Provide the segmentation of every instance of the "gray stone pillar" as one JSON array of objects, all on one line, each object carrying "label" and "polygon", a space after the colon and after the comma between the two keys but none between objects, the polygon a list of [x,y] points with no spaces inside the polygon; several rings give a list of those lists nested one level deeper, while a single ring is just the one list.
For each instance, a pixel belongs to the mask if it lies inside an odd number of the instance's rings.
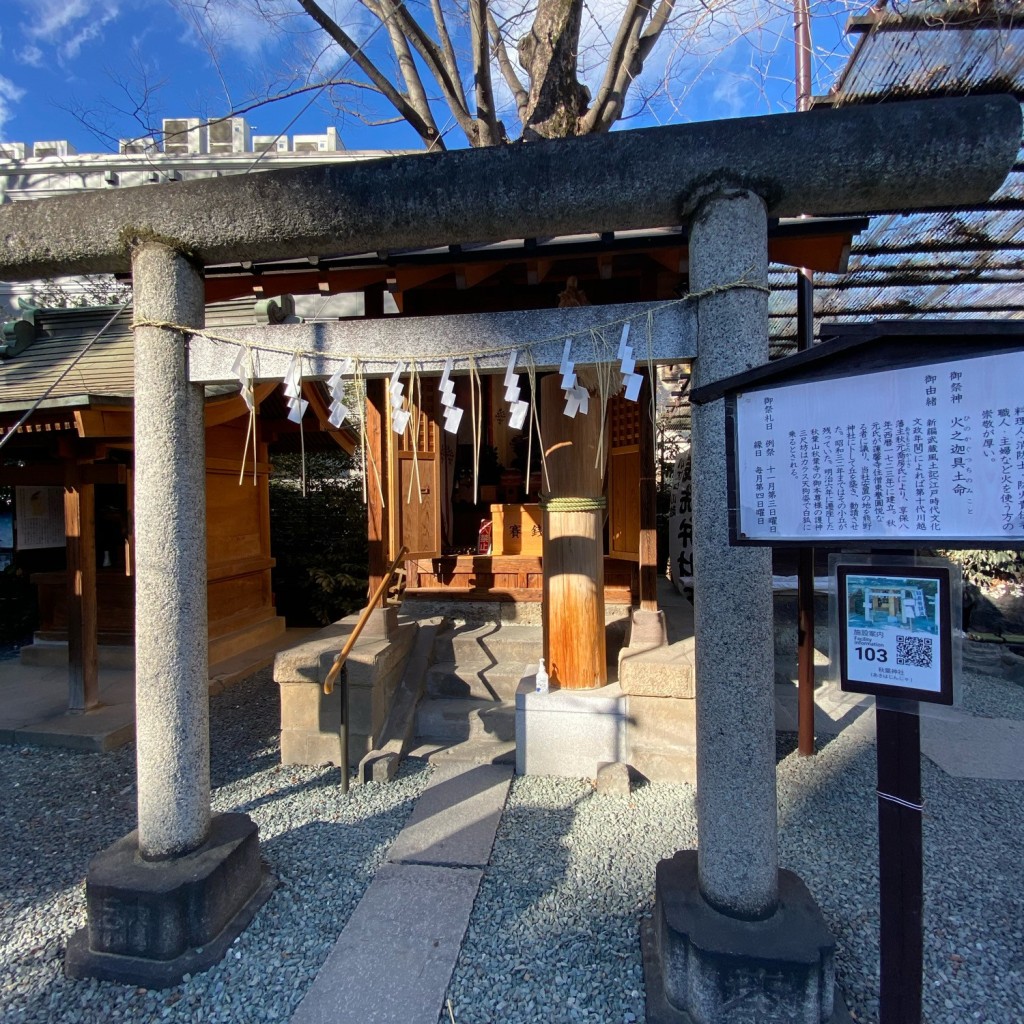
[{"label": "gray stone pillar", "polygon": [[[139,848],[144,858],[159,859],[182,854],[204,844],[210,831],[210,814],[204,426],[203,387],[188,383],[186,338],[181,332],[161,327],[138,327],[135,332],[135,380],[136,706]],[[188,259],[161,243],[145,242],[133,253],[135,319],[201,327],[204,322],[204,287],[200,272]]]},{"label": "gray stone pillar", "polygon": [[[715,908],[734,917],[761,918],[774,911],[778,894],[777,823],[774,714],[771,561],[769,548],[731,547],[728,534],[724,399],[693,408],[693,503],[697,752],[698,872],[701,894]],[[767,222],[764,201],[748,191],[728,191],[709,198],[699,210],[690,231],[690,289],[696,292],[742,279],[762,288],[767,288]],[[693,387],[699,387],[768,361],[768,297],[765,291],[744,288],[725,291],[699,299],[697,358],[694,363]]]},{"label": "gray stone pillar", "polygon": [[[770,550],[729,546],[724,400],[693,406],[692,485],[693,500],[698,850],[680,851],[656,866],[654,917],[642,926],[648,1024],[747,1024],[849,1024],[850,1019],[835,988],[835,943],[808,889],[794,873],[778,868],[771,574]],[[693,383],[701,387],[768,361],[767,226],[765,204],[748,190],[723,190],[705,199],[690,226],[690,289],[710,292],[698,301],[698,340]],[[730,287],[739,281],[753,287]]]}]

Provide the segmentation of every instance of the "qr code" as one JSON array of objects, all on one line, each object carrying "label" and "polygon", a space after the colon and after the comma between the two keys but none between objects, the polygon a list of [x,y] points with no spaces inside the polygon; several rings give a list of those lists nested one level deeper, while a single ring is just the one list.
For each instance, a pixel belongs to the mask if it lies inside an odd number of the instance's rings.
[{"label": "qr code", "polygon": [[933,638],[907,635],[897,635],[896,642],[896,664],[922,668],[930,668],[933,660]]}]

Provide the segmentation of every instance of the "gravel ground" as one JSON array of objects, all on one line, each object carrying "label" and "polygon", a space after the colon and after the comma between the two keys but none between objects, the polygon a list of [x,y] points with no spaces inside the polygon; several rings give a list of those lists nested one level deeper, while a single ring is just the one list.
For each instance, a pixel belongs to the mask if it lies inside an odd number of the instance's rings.
[{"label": "gravel ground", "polygon": [[[134,750],[96,756],[55,750],[0,748],[0,830],[0,1018],[5,1024],[82,1022],[287,1022],[429,778],[429,768],[410,761],[395,784],[355,789],[347,801],[338,794],[334,770],[279,766],[277,690],[264,673],[212,700],[214,807],[247,811],[259,823],[264,852],[280,886],[221,964],[165,992],[63,979],[61,958],[68,935],[84,923],[84,873],[89,856],[134,827]],[[628,798],[597,796],[586,782],[534,777],[515,780],[449,992],[455,1024],[583,1021],[631,1024],[644,1022],[644,989],[637,926],[652,907],[655,863],[696,841],[693,790],[685,786],[643,785]],[[926,914],[925,1017],[929,1024],[1019,1024],[1024,1021],[1024,902],[1019,862],[1024,843],[1024,783],[951,779],[924,759]],[[858,1023],[877,1020],[877,850],[874,749],[866,739],[845,735],[824,744],[814,760],[795,757],[795,736],[779,736],[780,861],[804,877],[837,937],[839,981]],[[967,672],[964,704],[976,714],[1024,719],[1024,686]]]},{"label": "gravel ground", "polygon": [[94,981],[73,982],[63,978],[62,957],[69,934],[85,924],[84,877],[89,857],[135,827],[134,746],[109,754],[89,754],[51,749],[0,747],[0,836],[0,1019],[6,1024],[95,1024],[100,1021],[229,1023],[286,1022],[316,974],[426,784],[431,771],[422,763],[407,764],[395,785],[354,788],[347,800],[339,793],[336,770],[279,765],[277,689],[268,670],[211,700],[211,767],[215,809],[249,812],[259,826],[263,855],[279,882],[276,891],[221,963],[175,987],[159,992]]}]

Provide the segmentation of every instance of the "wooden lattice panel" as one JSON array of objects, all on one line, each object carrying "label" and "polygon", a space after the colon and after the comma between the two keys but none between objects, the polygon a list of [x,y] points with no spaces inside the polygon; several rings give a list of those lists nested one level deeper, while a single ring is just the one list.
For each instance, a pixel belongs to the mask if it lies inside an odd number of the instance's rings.
[{"label": "wooden lattice panel", "polygon": [[420,454],[436,452],[437,431],[433,428],[434,412],[436,403],[437,381],[420,379],[417,383],[410,398],[410,408],[413,413],[406,430],[399,438],[397,451],[411,453],[415,448]]},{"label": "wooden lattice panel", "polygon": [[620,395],[612,398],[608,405],[608,423],[610,434],[610,443],[613,448],[639,444],[640,440],[641,420],[641,405],[637,402],[630,402]]}]

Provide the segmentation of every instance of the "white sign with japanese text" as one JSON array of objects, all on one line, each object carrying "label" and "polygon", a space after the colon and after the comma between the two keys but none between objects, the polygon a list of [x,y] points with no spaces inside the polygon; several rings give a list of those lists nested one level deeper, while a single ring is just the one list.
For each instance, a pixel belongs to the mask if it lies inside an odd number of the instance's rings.
[{"label": "white sign with japanese text", "polygon": [[64,488],[19,486],[15,490],[17,535],[17,546],[19,550],[25,550],[65,546],[64,499]]},{"label": "white sign with japanese text", "polygon": [[817,540],[995,541],[1024,539],[1024,352],[1009,352],[757,390],[736,395],[737,534],[739,539],[813,542]]}]

